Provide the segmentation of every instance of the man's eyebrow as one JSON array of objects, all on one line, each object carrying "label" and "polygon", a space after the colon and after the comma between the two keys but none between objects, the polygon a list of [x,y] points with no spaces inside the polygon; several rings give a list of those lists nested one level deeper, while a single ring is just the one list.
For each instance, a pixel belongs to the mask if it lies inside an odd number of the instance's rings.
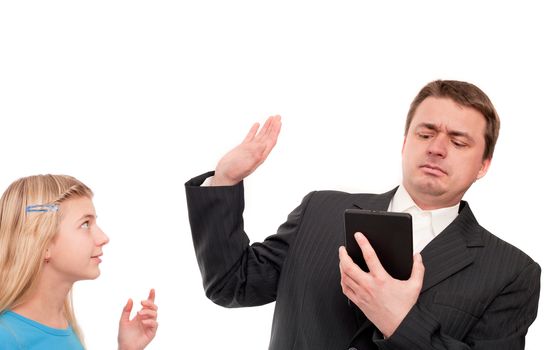
[{"label": "man's eyebrow", "polygon": [[416,129],[423,128],[424,128],[435,131],[440,131],[438,126],[432,123],[421,123],[416,126]]},{"label": "man's eyebrow", "polygon": [[[448,130],[447,133],[449,136],[458,137],[462,137],[467,139],[471,141],[475,141],[474,140],[467,132],[455,130]],[[432,123],[421,123],[417,125],[416,129],[423,128],[439,132],[442,131],[440,127]]]}]

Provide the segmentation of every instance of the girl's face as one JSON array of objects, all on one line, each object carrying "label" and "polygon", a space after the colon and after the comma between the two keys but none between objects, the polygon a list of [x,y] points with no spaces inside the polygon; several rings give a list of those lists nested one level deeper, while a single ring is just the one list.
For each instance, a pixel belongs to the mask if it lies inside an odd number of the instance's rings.
[{"label": "girl's face", "polygon": [[60,223],[59,230],[48,249],[46,256],[47,261],[46,268],[50,269],[62,280],[70,282],[75,282],[80,280],[95,279],[100,275],[99,264],[101,262],[102,248],[110,240],[97,225],[95,209],[92,200],[87,197],[78,197],[63,202],[60,206]]}]

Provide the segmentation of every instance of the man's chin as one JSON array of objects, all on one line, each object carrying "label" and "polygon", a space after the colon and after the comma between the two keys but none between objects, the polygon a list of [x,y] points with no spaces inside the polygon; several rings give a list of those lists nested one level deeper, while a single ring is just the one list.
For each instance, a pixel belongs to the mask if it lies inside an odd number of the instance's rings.
[{"label": "man's chin", "polygon": [[435,179],[428,179],[427,181],[423,181],[420,183],[418,183],[416,187],[418,192],[425,194],[423,195],[428,195],[433,197],[437,197],[442,195],[446,192],[446,188],[440,182]]}]

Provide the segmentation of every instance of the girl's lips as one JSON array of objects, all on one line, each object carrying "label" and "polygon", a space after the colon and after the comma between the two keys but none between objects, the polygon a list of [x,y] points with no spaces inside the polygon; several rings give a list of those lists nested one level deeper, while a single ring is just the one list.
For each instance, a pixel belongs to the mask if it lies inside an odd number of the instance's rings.
[{"label": "girl's lips", "polygon": [[95,255],[91,257],[91,259],[99,263],[103,261],[101,259],[100,257],[104,254],[102,253]]}]

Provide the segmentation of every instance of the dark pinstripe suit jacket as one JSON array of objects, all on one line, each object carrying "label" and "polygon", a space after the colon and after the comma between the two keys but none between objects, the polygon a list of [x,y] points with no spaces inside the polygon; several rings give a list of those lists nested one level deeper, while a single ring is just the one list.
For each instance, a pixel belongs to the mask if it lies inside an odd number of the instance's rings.
[{"label": "dark pinstripe suit jacket", "polygon": [[270,345],[270,350],[290,350],[378,349],[422,350],[427,349],[524,349],[526,331],[536,317],[540,286],[540,267],[527,255],[488,232],[477,223],[468,204],[462,201],[458,217],[421,252],[426,270],[422,291],[417,302],[393,335],[385,340],[357,308],[349,305],[341,290],[337,247],[344,244],[343,223],[343,210],[351,208],[386,210],[396,190],[379,195],[322,191],[309,193],[276,232],[263,242],[250,245],[243,226],[244,192],[242,183],[229,187],[198,187],[211,172],[192,179],[186,183],[187,201],[193,240],[206,294],[213,302],[226,307],[238,307],[262,305],[276,300]]}]

